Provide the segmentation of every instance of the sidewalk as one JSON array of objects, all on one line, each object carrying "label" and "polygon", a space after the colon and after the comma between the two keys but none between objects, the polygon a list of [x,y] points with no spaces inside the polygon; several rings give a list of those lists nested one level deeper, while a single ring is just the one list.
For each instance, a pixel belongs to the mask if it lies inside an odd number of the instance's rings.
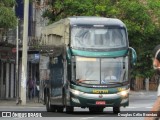
[{"label": "sidewalk", "polygon": [[0,107],[5,106],[9,106],[22,107],[27,107],[25,106],[32,107],[45,107],[45,105],[43,105],[43,102],[39,102],[36,100],[28,100],[27,98],[26,103],[26,105],[18,104],[17,106],[16,101],[16,99],[0,99]]},{"label": "sidewalk", "polygon": [[152,95],[150,94],[154,95],[157,95],[157,91],[145,91],[147,90],[134,91],[130,90],[129,94],[132,95]]}]

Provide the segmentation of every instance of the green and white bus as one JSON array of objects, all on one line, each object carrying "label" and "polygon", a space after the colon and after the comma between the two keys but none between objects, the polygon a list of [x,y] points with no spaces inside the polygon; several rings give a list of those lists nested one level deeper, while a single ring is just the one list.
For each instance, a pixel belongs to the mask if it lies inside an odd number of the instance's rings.
[{"label": "green and white bus", "polygon": [[42,32],[42,36],[43,40],[51,46],[52,50],[48,53],[50,60],[48,66],[49,72],[50,70],[48,87],[45,88],[45,94],[46,107],[47,111],[53,111],[62,112],[66,107],[66,112],[69,113],[74,112],[74,107],[89,108],[89,112],[103,112],[104,107],[113,107],[113,113],[119,113],[121,106],[125,107],[129,105],[130,75],[130,66],[136,63],[136,53],[133,48],[129,47],[129,43],[127,29],[125,25],[121,20],[113,18],[95,17],[87,17],[81,16],[79,17],[71,17],[63,19],[50,25],[43,28]]}]

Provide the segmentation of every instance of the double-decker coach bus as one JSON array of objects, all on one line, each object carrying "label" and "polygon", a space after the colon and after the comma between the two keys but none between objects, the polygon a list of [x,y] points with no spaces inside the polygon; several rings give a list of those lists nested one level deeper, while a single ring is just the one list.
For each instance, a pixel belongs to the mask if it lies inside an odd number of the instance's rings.
[{"label": "double-decker coach bus", "polygon": [[103,112],[104,107],[113,107],[113,112],[116,113],[120,112],[120,108],[121,106],[125,107],[129,105],[130,75],[129,69],[131,64],[135,64],[136,60],[136,53],[134,49],[129,46],[129,42],[128,38],[127,29],[125,25],[121,20],[113,18],[95,17],[70,17],[61,20],[43,28],[42,32],[43,40],[48,41],[48,45],[52,45],[53,50],[50,50],[50,61],[48,65],[48,68],[50,72],[49,84],[45,91],[45,95],[46,107],[47,111],[53,111],[62,112],[66,107],[66,112],[70,113],[74,111],[74,107],[89,108],[89,112]]}]

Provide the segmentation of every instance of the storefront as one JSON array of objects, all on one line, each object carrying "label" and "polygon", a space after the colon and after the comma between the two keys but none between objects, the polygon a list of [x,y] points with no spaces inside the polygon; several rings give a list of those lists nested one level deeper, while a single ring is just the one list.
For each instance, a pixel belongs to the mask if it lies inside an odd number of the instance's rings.
[{"label": "storefront", "polygon": [[[40,55],[39,57],[39,52],[29,52],[28,57],[28,70],[27,68],[28,72],[27,71],[29,77],[30,76],[32,79],[33,80],[35,81],[35,84],[39,84],[40,83],[39,74],[39,61]],[[36,95],[36,91],[34,91],[34,97]],[[28,79],[27,80],[28,82]],[[28,96],[28,93],[27,94]]]},{"label": "storefront", "polygon": [[15,73],[15,66],[16,54],[12,49],[14,48],[8,47],[0,47],[0,98],[2,99],[15,98],[16,96],[16,85],[17,83],[16,84]]}]

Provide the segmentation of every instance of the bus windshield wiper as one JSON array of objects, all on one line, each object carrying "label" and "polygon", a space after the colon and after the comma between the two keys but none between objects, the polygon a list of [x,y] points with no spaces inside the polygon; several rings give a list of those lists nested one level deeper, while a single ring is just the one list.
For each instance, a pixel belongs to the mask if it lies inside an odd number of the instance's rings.
[{"label": "bus windshield wiper", "polygon": [[87,80],[81,79],[77,79],[76,81],[77,83],[81,83],[85,81],[98,81],[96,80]]},{"label": "bus windshield wiper", "polygon": [[108,82],[109,85],[111,83],[114,84],[112,83],[119,84],[123,85],[123,82]]}]

